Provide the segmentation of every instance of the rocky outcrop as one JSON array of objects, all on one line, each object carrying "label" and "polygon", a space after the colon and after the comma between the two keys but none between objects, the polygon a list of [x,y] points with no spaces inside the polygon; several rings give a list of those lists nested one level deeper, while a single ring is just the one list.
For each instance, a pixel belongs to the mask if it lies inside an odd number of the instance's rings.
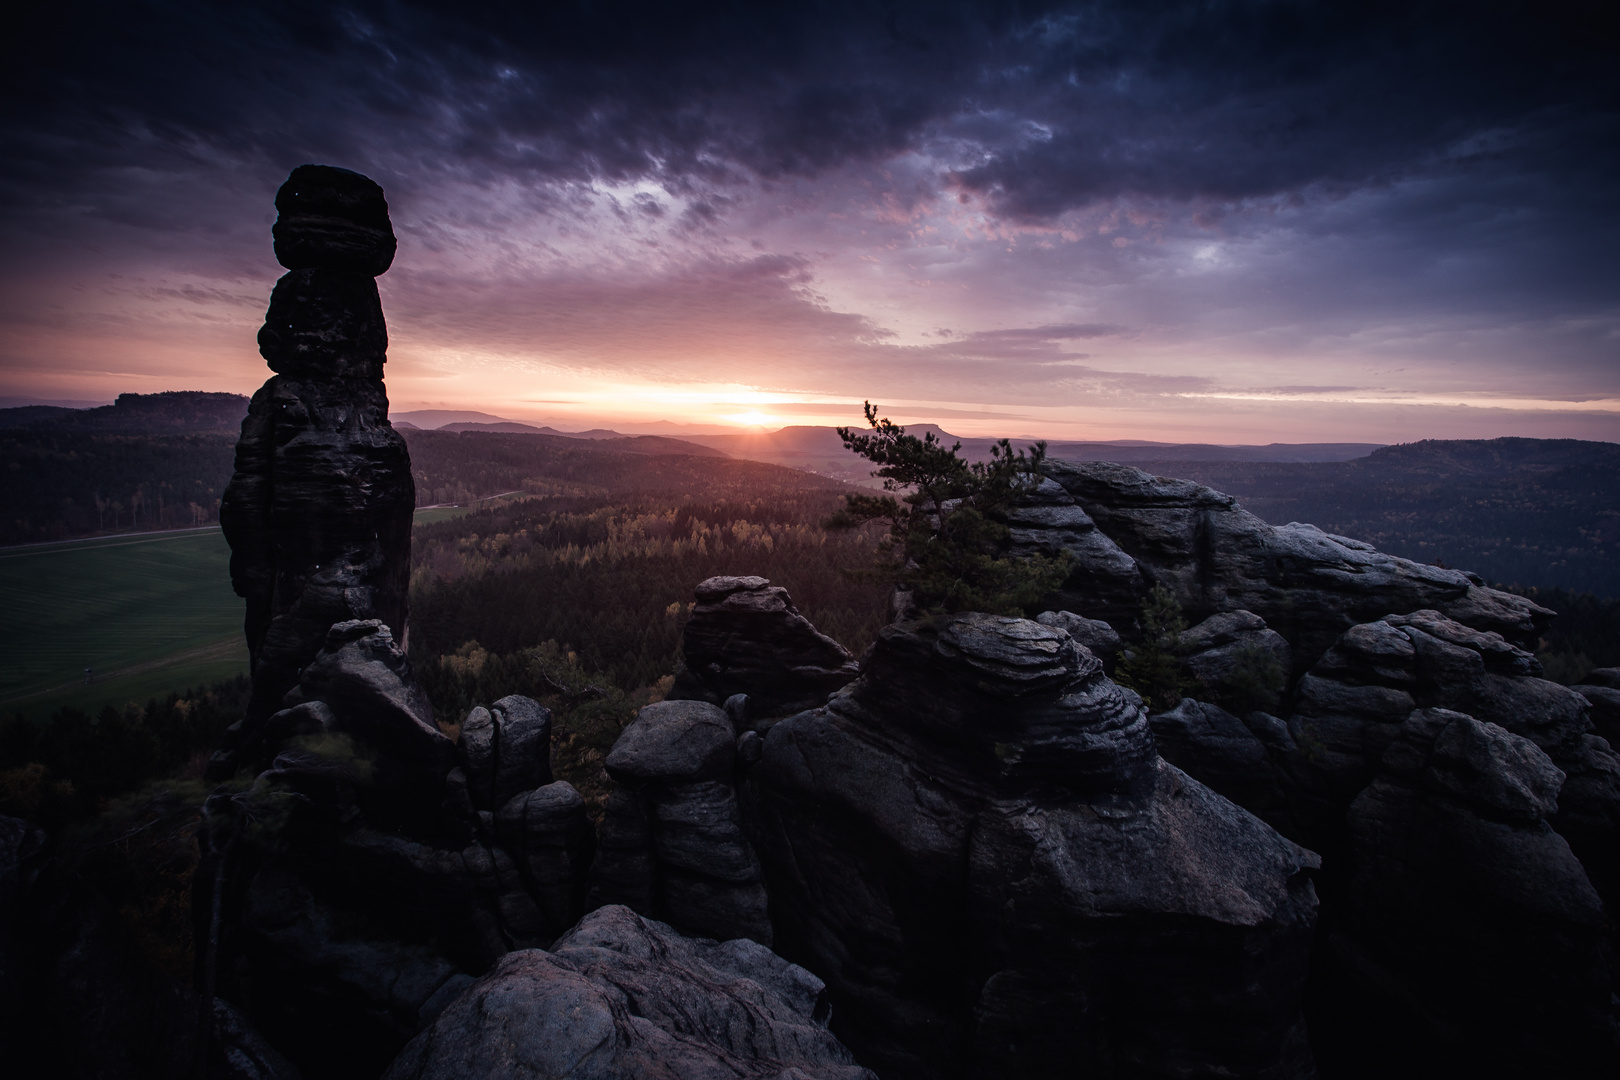
[{"label": "rocky outcrop", "polygon": [[1592,671],[1571,689],[1585,697],[1590,705],[1590,715],[1597,733],[1613,746],[1620,745],[1620,668],[1604,668]]},{"label": "rocky outcrop", "polygon": [[1149,717],[1156,747],[1163,758],[1287,835],[1300,835],[1294,818],[1287,779],[1297,768],[1298,750],[1285,723],[1271,714],[1254,711],[1241,718],[1212,703],[1186,698],[1174,709]]},{"label": "rocky outcrop", "polygon": [[253,397],[238,442],[234,475],[222,499],[220,518],[232,550],[231,575],[236,593],[244,598],[254,695],[247,716],[231,732],[212,769],[216,777],[267,766],[260,729],[319,651],[333,623],[378,618],[402,641],[406,618],[410,530],[415,495],[406,446],[387,421],[387,400],[382,381],[388,339],[374,277],[388,269],[396,247],[381,187],[356,172],[308,164],[295,169],[277,195],[276,254],[289,271],[276,285],[258,343],[274,375]]},{"label": "rocky outcrop", "polygon": [[1134,632],[1146,581],[1134,558],[1105,533],[1072,495],[1053,479],[1046,479],[1006,515],[1011,553],[1019,556],[1068,554],[1073,560],[1073,570],[1060,591],[1050,599],[1057,608],[1085,614],[1130,632]]},{"label": "rocky outcrop", "polygon": [[457,1080],[467,1077],[507,1080],[547,1077],[703,1080],[718,1078],[873,1080],[826,1029],[827,1009],[821,981],[750,940],[691,940],[622,906],[607,906],[588,916],[549,949],[510,952],[406,1048],[386,1074],[387,1080]]},{"label": "rocky outcrop", "polygon": [[1062,628],[1075,642],[1083,647],[1103,663],[1105,671],[1112,674],[1122,643],[1120,636],[1108,622],[1087,618],[1068,611],[1046,611],[1037,616],[1036,621],[1044,625]]},{"label": "rocky outcrop", "polygon": [[312,1076],[374,1075],[478,975],[511,950],[547,945],[580,917],[593,836],[584,801],[570,784],[552,781],[549,759],[550,715],[536,702],[516,696],[474,710],[461,729],[471,734],[460,747],[442,734],[389,628],[378,619],[337,623],[281,710],[260,727],[260,753],[274,757],[249,792],[210,799],[214,836],[224,835],[217,858],[228,858],[220,988]]},{"label": "rocky outcrop", "polygon": [[916,622],[885,628],[862,676],[824,706],[771,725],[746,784],[780,949],[827,980],[835,1004],[834,1027],[864,1062],[894,1077],[1070,1075],[1095,1070],[1142,1074],[1310,1075],[1298,1003],[1317,905],[1310,877],[1316,857],[1158,757],[1139,698],[1109,682],[1099,661],[1058,627],[1012,618],[966,613],[937,628]]},{"label": "rocky outcrop", "polygon": [[735,694],[746,694],[754,716],[779,716],[823,704],[829,695],[856,677],[858,667],[853,656],[834,640],[820,633],[798,612],[786,590],[760,577],[712,577],[697,585],[695,606],[682,638],[683,662],[668,698],[706,701],[719,706]]},{"label": "rocky outcrop", "polygon": [[[1062,607],[1125,629],[1133,626],[1145,589],[1160,584],[1171,590],[1189,618],[1200,620],[1217,613],[1244,610],[1258,615],[1290,642],[1297,673],[1311,666],[1347,628],[1392,614],[1432,608],[1473,629],[1497,632],[1513,643],[1532,644],[1547,627],[1554,613],[1522,597],[1487,588],[1477,576],[1388,556],[1368,544],[1297,523],[1275,528],[1243,510],[1232,497],[1188,481],[1157,477],[1127,465],[1047,460],[1042,469],[1071,498],[1112,546],[1104,556],[1090,557],[1076,547],[1077,570],[1062,592]],[[1114,547],[1129,557],[1129,564],[1111,552]]]},{"label": "rocky outcrop", "polygon": [[1540,678],[1540,665],[1533,656],[1494,633],[1478,631],[1433,611],[1418,611],[1352,627],[1299,683],[1290,729],[1309,766],[1300,779],[1302,803],[1311,803],[1312,836],[1327,847],[1344,810],[1370,782],[1407,717],[1418,707],[1455,710],[1532,740],[1566,776],[1551,825],[1567,839],[1611,907],[1620,900],[1620,758],[1602,738],[1592,733],[1587,700],[1573,690]]},{"label": "rocky outcrop", "polygon": [[1180,635],[1179,644],[1185,673],[1200,699],[1220,704],[1235,712],[1246,713],[1261,709],[1277,709],[1293,666],[1291,649],[1286,640],[1255,614],[1241,609],[1216,613]]},{"label": "rocky outcrop", "polygon": [[671,923],[684,932],[721,939],[748,938],[769,946],[773,938],[759,861],[745,834],[733,782],[737,738],[731,718],[722,709],[702,701],[666,701],[645,707],[617,740],[604,765],[618,786],[610,797],[601,833],[601,852],[593,868],[589,905],[622,904]]},{"label": "rocky outcrop", "polygon": [[1343,935],[1335,939],[1347,972],[1363,990],[1427,1029],[1426,1047],[1464,1075],[1613,1076],[1618,1029],[1604,954],[1604,907],[1567,842],[1549,825],[1565,777],[1536,744],[1497,725],[1442,708],[1412,711],[1382,755],[1379,774],[1348,810],[1348,886],[1343,905]]}]

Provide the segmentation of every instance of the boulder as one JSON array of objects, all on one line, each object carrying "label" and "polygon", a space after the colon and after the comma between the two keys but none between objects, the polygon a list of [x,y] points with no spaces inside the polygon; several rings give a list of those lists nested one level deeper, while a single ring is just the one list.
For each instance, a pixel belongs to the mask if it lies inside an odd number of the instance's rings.
[{"label": "boulder", "polygon": [[769,946],[773,937],[759,862],[742,826],[741,812],[732,782],[737,739],[731,718],[720,708],[703,701],[663,701],[644,708],[618,738],[604,765],[619,786],[609,798],[601,832],[601,852],[593,866],[588,907],[619,904],[668,921],[682,931],[717,938],[750,938]]},{"label": "boulder", "polygon": [[1310,1075],[1299,1002],[1315,915],[1314,855],[1159,758],[1139,698],[1109,681],[1097,659],[1059,627],[1008,617],[964,613],[939,626],[916,622],[885,627],[860,679],[818,708],[772,725],[746,786],[754,835],[766,870],[779,949],[829,982],[836,1030],[862,1060],[887,1074],[920,1077],[1050,1075],[1096,1072]]},{"label": "boulder", "polygon": [[622,783],[673,782],[717,779],[730,776],[734,757],[735,735],[731,720],[722,709],[703,701],[666,700],[644,707],[616,741],[604,765],[610,776]]},{"label": "boulder", "polygon": [[495,828],[502,847],[513,855],[526,878],[526,883],[546,921],[545,940],[550,941],[576,921],[583,910],[586,876],[595,847],[594,830],[583,799],[573,786],[562,780],[513,796],[495,815]]},{"label": "boulder", "polygon": [[853,679],[859,670],[855,658],[836,641],[820,633],[798,612],[786,590],[761,577],[712,577],[696,588],[696,604],[682,636],[683,663],[668,697],[722,704],[734,694],[746,694],[753,717],[778,716],[825,703],[828,695]]},{"label": "boulder", "polygon": [[543,1077],[709,1080],[715,1078],[875,1080],[826,1029],[827,1017],[819,980],[750,941],[695,941],[618,905],[595,911],[549,949],[512,952],[462,994],[398,1056],[385,1075],[388,1080],[431,1080],[476,1077],[498,1080]]},{"label": "boulder", "polygon": [[553,780],[549,759],[552,718],[549,710],[527,697],[512,695],[495,702],[490,708],[474,707],[463,721],[458,743],[474,808],[483,811],[495,811],[519,794],[549,785]]},{"label": "boulder", "polygon": [[272,229],[276,258],[287,269],[332,268],[376,277],[389,270],[397,244],[392,230],[383,189],[364,175],[337,167],[311,164],[296,167],[277,193],[275,202],[279,215]]},{"label": "boulder", "polygon": [[1046,611],[1037,616],[1036,621],[1044,625],[1058,627],[1066,631],[1075,642],[1103,661],[1105,670],[1111,675],[1122,645],[1120,636],[1109,623],[1099,619],[1090,619],[1068,611]]},{"label": "boulder", "polygon": [[[1384,555],[1368,544],[1297,523],[1274,527],[1241,509],[1234,498],[1192,482],[1158,477],[1125,465],[1047,459],[1042,469],[1078,504],[1107,538],[1133,560],[1144,582],[1169,587],[1191,620],[1240,609],[1258,614],[1290,641],[1297,672],[1310,668],[1347,628],[1393,613],[1432,608],[1473,629],[1498,632],[1511,642],[1531,646],[1546,629],[1554,613],[1524,598],[1487,588],[1465,573]],[[1088,605],[1082,588],[1068,608],[1125,627],[1136,611],[1113,611],[1112,592]],[[1076,577],[1102,574],[1112,561],[1086,559],[1079,551]]]},{"label": "boulder", "polygon": [[1296,834],[1287,787],[1288,768],[1298,753],[1284,724],[1275,717],[1257,711],[1242,719],[1216,705],[1185,697],[1176,708],[1149,717],[1157,751],[1168,762],[1287,835]]},{"label": "boulder", "polygon": [[1570,847],[1546,820],[1555,812],[1563,774],[1534,742],[1474,717],[1443,709],[1414,710],[1382,757],[1380,773],[1348,810],[1349,882],[1342,913],[1344,970],[1366,992],[1427,1030],[1418,1068],[1438,1062],[1463,1074],[1503,1076],[1612,1076],[1620,1066],[1615,1009],[1603,955],[1606,943],[1603,905]]},{"label": "boulder", "polygon": [[1282,636],[1269,628],[1259,616],[1241,609],[1216,613],[1180,635],[1179,644],[1186,672],[1200,699],[1215,702],[1241,715],[1259,709],[1276,710],[1293,668],[1291,648]]},{"label": "boulder", "polygon": [[1541,678],[1535,657],[1493,632],[1481,632],[1428,609],[1357,626],[1346,632],[1299,683],[1290,730],[1308,765],[1300,772],[1300,801],[1295,811],[1308,824],[1303,840],[1329,849],[1344,810],[1381,769],[1383,757],[1415,707],[1453,709],[1533,741],[1566,777],[1559,805],[1549,822],[1570,844],[1608,904],[1620,904],[1620,759],[1605,740],[1591,733],[1587,699],[1571,689]]},{"label": "boulder", "polygon": [[388,627],[379,620],[349,620],[330,627],[325,647],[304,670],[296,696],[324,705],[330,731],[351,737],[368,763],[357,789],[372,823],[409,830],[431,829],[440,814],[445,776],[455,764],[455,746],[437,727],[424,691],[413,681],[408,658],[396,644]]}]

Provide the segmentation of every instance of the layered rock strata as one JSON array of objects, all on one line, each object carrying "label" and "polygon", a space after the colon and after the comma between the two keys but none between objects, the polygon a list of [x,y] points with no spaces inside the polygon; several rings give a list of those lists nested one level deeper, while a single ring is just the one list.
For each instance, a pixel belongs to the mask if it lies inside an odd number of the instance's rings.
[{"label": "layered rock strata", "polygon": [[618,903],[669,922],[684,932],[720,939],[747,938],[770,946],[772,934],[760,864],[745,834],[734,784],[737,733],[726,711],[702,701],[667,701],[644,707],[615,743],[604,767],[618,785],[609,799],[601,831],[600,852],[593,866],[589,907]]},{"label": "layered rock strata", "polygon": [[1536,657],[1494,633],[1480,632],[1435,611],[1417,611],[1350,628],[1299,683],[1290,730],[1305,759],[1305,769],[1295,777],[1302,807],[1319,841],[1327,847],[1344,810],[1375,777],[1386,753],[1414,708],[1445,708],[1494,724],[1535,743],[1565,775],[1550,823],[1567,839],[1611,907],[1620,900],[1620,757],[1592,728],[1587,699],[1573,690],[1542,678]]},{"label": "layered rock strata", "polygon": [[622,906],[607,906],[588,916],[549,949],[510,952],[406,1048],[385,1075],[388,1080],[449,1080],[470,1077],[503,1080],[536,1077],[636,1077],[651,1080],[695,1080],[706,1077],[769,1080],[789,1077],[822,1080],[875,1080],[826,1029],[827,1007],[822,982],[754,942],[689,939]]},{"label": "layered rock strata", "polygon": [[1563,774],[1533,741],[1461,713],[1432,708],[1413,711],[1382,755],[1379,774],[1348,810],[1348,881],[1343,934],[1334,938],[1345,973],[1427,1030],[1423,1058],[1470,1075],[1612,1076],[1616,1061],[1617,1025],[1604,949],[1607,939],[1603,905],[1567,842],[1547,823],[1555,815]]},{"label": "layered rock strata", "polygon": [[823,704],[830,694],[854,679],[859,669],[854,657],[836,641],[818,632],[798,611],[786,590],[761,577],[710,577],[697,586],[695,607],[683,635],[683,663],[669,697],[673,699],[702,700],[720,706],[737,693],[747,695],[754,716],[779,716]]},{"label": "layered rock strata", "polygon": [[388,337],[374,277],[390,266],[396,248],[381,187],[362,175],[329,166],[306,165],[296,168],[276,196],[275,254],[289,272],[277,282],[259,339],[260,351],[275,374],[253,397],[237,448],[235,472],[222,500],[220,518],[231,549],[232,587],[244,598],[254,695],[245,720],[233,730],[213,770],[220,777],[243,767],[262,768],[268,759],[243,750],[322,646],[328,627],[344,620],[380,618],[399,640],[404,640],[414,488],[406,445],[387,420],[388,403],[382,380]]},{"label": "layered rock strata", "polygon": [[966,613],[937,628],[914,622],[885,628],[862,676],[823,706],[771,725],[745,785],[758,849],[765,865],[778,948],[827,980],[835,1004],[834,1025],[862,1061],[893,1077],[1036,1076],[1077,1074],[1306,1076],[1312,1071],[1298,1005],[1315,916],[1314,856],[1158,757],[1139,699],[1104,676],[1101,663],[1060,628],[1021,619]]},{"label": "layered rock strata", "polygon": [[235,888],[227,897],[221,985],[311,1076],[374,1074],[480,974],[511,950],[547,945],[571,926],[583,911],[585,875],[594,845],[584,801],[569,783],[553,781],[549,758],[550,714],[535,702],[515,696],[472,710],[459,746],[441,733],[388,627],[378,619],[337,623],[281,709],[263,724],[262,739],[273,760],[248,793],[216,797],[218,817],[240,829],[230,856]]},{"label": "layered rock strata", "polygon": [[[1054,599],[1056,606],[1106,621],[1131,637],[1145,592],[1156,584],[1169,588],[1191,620],[1242,609],[1257,615],[1289,641],[1297,674],[1312,665],[1348,627],[1390,614],[1432,609],[1476,630],[1498,632],[1511,642],[1533,645],[1554,614],[1522,597],[1487,588],[1478,576],[1388,556],[1368,544],[1297,523],[1274,528],[1241,508],[1232,497],[1189,481],[1157,477],[1132,467],[1099,462],[1046,461],[1043,469],[1060,493],[1043,484],[1031,511],[1052,522],[1035,533],[1014,532],[1014,551],[1063,548],[1076,556],[1076,571]],[[1062,509],[1063,498],[1071,499],[1075,509]]]}]

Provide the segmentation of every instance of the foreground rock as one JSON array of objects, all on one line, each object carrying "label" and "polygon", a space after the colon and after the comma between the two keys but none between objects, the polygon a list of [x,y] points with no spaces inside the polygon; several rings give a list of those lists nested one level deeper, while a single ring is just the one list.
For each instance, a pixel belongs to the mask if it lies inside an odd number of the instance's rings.
[{"label": "foreground rock", "polygon": [[645,707],[618,739],[604,766],[618,785],[609,800],[602,829],[600,854],[592,868],[591,907],[618,903],[669,922],[685,932],[720,939],[748,938],[768,946],[773,941],[759,859],[745,835],[733,781],[737,737],[731,718],[722,709],[702,701],[666,701]]},{"label": "foreground rock", "polygon": [[[210,833],[227,864],[219,985],[310,1077],[374,1075],[477,976],[510,950],[547,945],[580,917],[593,839],[584,801],[569,784],[551,780],[548,712],[528,698],[508,697],[469,716],[472,738],[459,748],[441,733],[388,627],[376,619],[337,623],[287,703],[261,727],[262,753],[274,756],[248,793],[210,799]],[[207,873],[200,873],[198,904],[211,903]]]},{"label": "foreground rock", "polygon": [[1380,770],[1385,753],[1415,708],[1442,708],[1461,712],[1531,740],[1565,776],[1550,825],[1566,838],[1610,907],[1620,906],[1620,757],[1592,730],[1587,699],[1573,690],[1541,678],[1536,657],[1493,633],[1480,632],[1433,611],[1419,611],[1357,626],[1346,632],[1298,685],[1296,712],[1288,726],[1310,765],[1298,778],[1298,806],[1310,837],[1331,848],[1344,811]]},{"label": "foreground rock", "polygon": [[760,577],[711,577],[697,586],[695,607],[683,635],[683,661],[669,698],[701,700],[720,706],[735,694],[746,694],[755,716],[778,716],[823,704],[829,695],[856,677],[858,667],[853,656],[834,640],[818,632],[797,610],[786,590]]},{"label": "foreground rock", "polygon": [[1429,1029],[1424,1043],[1444,1049],[1452,1065],[1471,1075],[1613,1076],[1619,1028],[1610,989],[1603,905],[1566,841],[1548,825],[1565,777],[1532,741],[1460,713],[1427,708],[1412,712],[1382,756],[1381,773],[1353,804],[1348,815],[1350,883],[1344,905],[1344,935],[1335,939],[1346,960],[1344,970],[1367,994]]},{"label": "foreground rock", "polygon": [[388,403],[382,379],[388,337],[374,278],[389,267],[396,246],[381,188],[360,174],[325,166],[301,166],[277,194],[276,255],[289,272],[276,284],[259,341],[260,351],[275,374],[252,398],[236,450],[235,472],[221,502],[220,518],[231,551],[233,589],[245,599],[253,694],[247,717],[232,729],[212,772],[220,780],[245,767],[257,771],[269,762],[243,746],[259,743],[259,728],[281,705],[335,622],[379,618],[402,640],[405,626],[414,489],[406,445],[387,420]]},{"label": "foreground rock", "polygon": [[1510,642],[1533,645],[1554,614],[1522,597],[1486,588],[1477,576],[1388,556],[1364,543],[1297,523],[1274,528],[1240,508],[1234,498],[1189,481],[1156,477],[1135,468],[1107,463],[1048,460],[1043,468],[1108,543],[1087,541],[1099,551],[1092,555],[1084,545],[1067,545],[1078,559],[1075,574],[1056,598],[1064,608],[1126,629],[1134,626],[1145,590],[1157,583],[1171,589],[1189,619],[1200,620],[1217,613],[1243,610],[1256,614],[1289,640],[1298,672],[1312,665],[1348,627],[1390,614],[1432,609],[1477,630],[1498,632]]},{"label": "foreground rock", "polygon": [[875,1080],[826,1029],[827,1006],[821,981],[754,942],[688,939],[619,905],[596,910],[549,949],[511,952],[464,993],[406,1048],[385,1075],[390,1080],[525,1080],[532,1077],[568,1077],[580,1080],[708,1080],[712,1078],[821,1078],[825,1080]]},{"label": "foreground rock", "polygon": [[1298,1005],[1317,905],[1310,876],[1318,860],[1265,824],[1158,758],[1139,699],[1108,681],[1099,662],[1062,629],[1022,619],[967,614],[937,629],[910,623],[884,629],[862,677],[824,706],[772,725],[747,785],[769,886],[779,949],[826,978],[835,1004],[835,1028],[861,1059],[890,1077],[1037,1076],[1097,1073],[1305,1076],[1312,1072]]}]

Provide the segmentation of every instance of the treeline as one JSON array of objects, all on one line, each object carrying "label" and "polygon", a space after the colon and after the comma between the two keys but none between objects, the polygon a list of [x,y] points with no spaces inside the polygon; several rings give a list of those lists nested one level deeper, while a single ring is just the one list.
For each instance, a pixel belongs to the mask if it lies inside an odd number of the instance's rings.
[{"label": "treeline", "polygon": [[119,710],[109,705],[96,717],[74,708],[60,709],[42,724],[15,714],[0,718],[0,814],[25,817],[52,827],[97,813],[111,799],[126,794],[151,780],[183,772],[199,780],[208,755],[217,747],[226,727],[241,718],[249,695],[249,679],[239,676],[210,686],[176,691],[141,706],[132,703]]},{"label": "treeline", "polygon": [[[403,430],[410,451],[418,505],[468,504],[481,497],[518,490],[543,495],[601,496],[646,493],[663,499],[745,497],[766,488],[788,487],[798,490],[828,486],[828,480],[770,464],[717,457],[712,450],[693,446],[691,454],[652,454],[615,449],[613,443],[625,440],[597,441],[548,435],[471,431],[426,431]],[[677,448],[675,440],[658,440]]]},{"label": "treeline", "polygon": [[1572,440],[1499,439],[1487,441],[1430,441],[1382,448],[1367,457],[1345,462],[1312,464],[1171,462],[1143,464],[1145,469],[1197,481],[1237,497],[1244,508],[1271,523],[1310,522],[1327,531],[1366,541],[1401,557],[1474,571],[1491,580],[1620,598],[1620,445]]},{"label": "treeline", "polygon": [[0,476],[4,476],[4,504],[0,511],[0,545],[64,539],[107,532],[199,526],[217,520],[219,500],[232,474],[235,434],[137,435],[87,433],[70,430],[0,429]]},{"label": "treeline", "polygon": [[578,664],[628,693],[653,685],[676,668],[681,630],[697,583],[716,574],[761,575],[788,589],[799,609],[822,630],[857,652],[868,644],[884,619],[887,589],[850,580],[843,571],[871,565],[875,538],[869,533],[829,534],[818,524],[839,505],[836,490],[757,490],[751,498],[661,504],[651,500],[555,498],[529,500],[420,529],[415,537],[411,598],[411,643],[420,667],[473,643],[499,657],[553,640],[578,657]]},{"label": "treeline", "polygon": [[1510,586],[1501,587],[1528,597],[1559,614],[1537,648],[1537,655],[1544,665],[1547,678],[1568,684],[1577,681],[1595,668],[1620,667],[1620,599],[1606,599],[1565,589]]}]

